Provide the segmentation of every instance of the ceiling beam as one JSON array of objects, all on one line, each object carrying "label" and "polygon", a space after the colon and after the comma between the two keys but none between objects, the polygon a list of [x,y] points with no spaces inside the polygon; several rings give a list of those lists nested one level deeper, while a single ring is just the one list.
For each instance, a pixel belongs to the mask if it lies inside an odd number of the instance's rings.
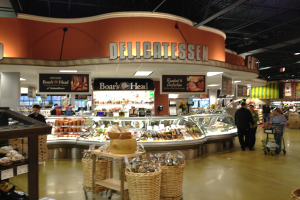
[{"label": "ceiling beam", "polygon": [[294,44],[298,42],[300,42],[300,31],[296,31],[294,32],[290,32],[292,33],[282,35],[258,42],[257,42],[253,44],[242,47],[236,48],[235,51],[241,56],[245,56],[260,53],[271,50],[280,48],[286,46]]},{"label": "ceiling beam", "polygon": [[215,14],[199,23],[194,26],[195,27],[197,28],[207,23],[221,15],[222,15],[227,12],[238,6],[243,3],[249,0],[238,0],[238,1],[229,6]]}]

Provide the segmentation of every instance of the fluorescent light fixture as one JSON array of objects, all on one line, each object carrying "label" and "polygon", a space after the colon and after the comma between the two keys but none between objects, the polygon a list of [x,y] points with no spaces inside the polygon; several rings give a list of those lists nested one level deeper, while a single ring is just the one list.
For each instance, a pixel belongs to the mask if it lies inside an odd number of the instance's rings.
[{"label": "fluorescent light fixture", "polygon": [[77,70],[59,70],[59,72],[63,72],[72,73],[77,73]]},{"label": "fluorescent light fixture", "polygon": [[148,76],[154,72],[152,71],[139,71],[135,72],[134,76]]},{"label": "fluorescent light fixture", "polygon": [[210,87],[219,86],[219,84],[209,84],[211,85],[206,85]]},{"label": "fluorescent light fixture", "polygon": [[26,81],[26,79],[22,78],[20,78],[20,81]]},{"label": "fluorescent light fixture", "polygon": [[263,70],[271,68],[272,67],[263,67],[258,70]]},{"label": "fluorescent light fixture", "polygon": [[234,81],[234,83],[238,83],[242,81]]},{"label": "fluorescent light fixture", "polygon": [[300,53],[296,53],[293,55],[300,55]]},{"label": "fluorescent light fixture", "polygon": [[218,74],[222,74],[224,72],[207,72],[207,76],[213,76]]}]

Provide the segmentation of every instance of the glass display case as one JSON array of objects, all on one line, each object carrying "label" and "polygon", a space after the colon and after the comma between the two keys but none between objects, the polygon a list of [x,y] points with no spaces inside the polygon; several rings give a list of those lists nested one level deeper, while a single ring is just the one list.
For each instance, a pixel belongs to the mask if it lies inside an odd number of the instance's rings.
[{"label": "glass display case", "polygon": [[236,136],[237,134],[237,128],[235,124],[234,118],[230,115],[226,113],[222,113],[224,114],[211,114],[197,115],[193,116],[193,117],[197,123],[198,122],[200,129],[203,130],[203,131],[207,138],[213,138],[215,139],[222,138],[230,136]]},{"label": "glass display case", "polygon": [[52,134],[48,136],[48,142],[52,143],[64,141],[70,143],[75,143],[81,145],[96,144],[100,145],[109,143],[108,131],[115,125],[121,126],[131,132],[138,142],[139,143],[145,146],[154,146],[158,145],[177,146],[188,144],[200,144],[206,142],[207,138],[234,137],[237,135],[237,130],[234,124],[234,120],[229,114],[203,114],[197,115],[171,117],[113,117],[79,116],[54,116],[46,118],[47,123],[53,127]]}]

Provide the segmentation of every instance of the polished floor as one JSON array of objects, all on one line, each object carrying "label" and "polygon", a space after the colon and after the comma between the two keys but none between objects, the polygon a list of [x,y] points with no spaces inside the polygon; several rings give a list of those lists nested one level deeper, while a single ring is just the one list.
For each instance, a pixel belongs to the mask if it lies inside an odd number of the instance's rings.
[{"label": "polished floor", "polygon": [[[261,146],[261,140],[266,137],[259,126],[257,133],[257,138],[255,147],[255,151],[241,151],[237,139],[235,142],[236,146],[233,150],[221,153],[206,155],[196,159],[187,161],[184,177],[183,192],[183,200],[196,200],[200,199],[209,200],[214,200],[218,199],[227,200],[281,200],[290,199],[289,195],[292,190],[300,187],[300,131],[287,128],[284,137],[286,141],[286,145],[287,155],[280,154],[275,156],[264,155]],[[40,164],[40,197],[49,197],[58,200],[85,200],[82,188],[82,181],[81,164],[80,160],[64,159],[66,160],[49,160],[44,164]],[[10,180],[24,190],[27,191],[27,175],[20,175]],[[107,199],[105,194],[101,197],[96,197],[96,199]],[[112,199],[117,199],[118,195],[114,195]]]}]

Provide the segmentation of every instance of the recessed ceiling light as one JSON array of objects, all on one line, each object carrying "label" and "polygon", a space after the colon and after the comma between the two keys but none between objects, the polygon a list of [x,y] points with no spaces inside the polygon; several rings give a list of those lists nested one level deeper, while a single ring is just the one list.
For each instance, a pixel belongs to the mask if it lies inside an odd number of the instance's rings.
[{"label": "recessed ceiling light", "polygon": [[242,81],[234,81],[234,83],[237,83]]},{"label": "recessed ceiling light", "polygon": [[154,72],[152,71],[139,71],[135,72],[134,76],[148,76]]},{"label": "recessed ceiling light", "polygon": [[270,76],[267,77],[270,78]]},{"label": "recessed ceiling light", "polygon": [[72,73],[77,73],[77,70],[59,70],[59,72],[63,72]]},{"label": "recessed ceiling light", "polygon": [[288,82],[288,80],[285,81]]},{"label": "recessed ceiling light", "polygon": [[293,74],[292,76],[294,76]]},{"label": "recessed ceiling light", "polygon": [[218,74],[222,74],[224,72],[207,72],[207,76],[213,76]]},{"label": "recessed ceiling light", "polygon": [[300,55],[300,53],[296,53],[293,55]]},{"label": "recessed ceiling light", "polygon": [[22,78],[20,78],[20,81],[26,81],[26,79]]},{"label": "recessed ceiling light", "polygon": [[209,84],[211,85],[206,85],[210,87],[216,86],[219,86],[219,84]]},{"label": "recessed ceiling light", "polygon": [[258,70],[263,70],[271,68],[272,67],[263,67]]}]

